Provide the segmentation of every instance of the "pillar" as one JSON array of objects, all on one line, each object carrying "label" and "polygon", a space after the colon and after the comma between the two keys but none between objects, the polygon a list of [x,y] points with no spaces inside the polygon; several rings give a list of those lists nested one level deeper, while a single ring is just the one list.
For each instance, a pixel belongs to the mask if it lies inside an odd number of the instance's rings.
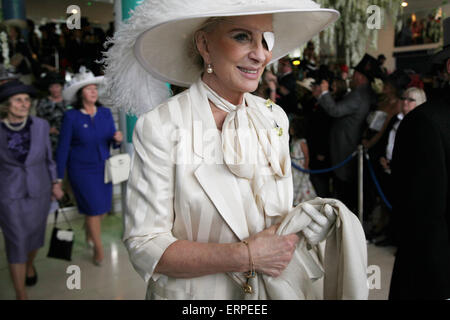
[{"label": "pillar", "polygon": [[2,6],[3,20],[6,24],[19,26],[22,29],[26,28],[26,17],[25,4],[25,0],[2,0]]}]

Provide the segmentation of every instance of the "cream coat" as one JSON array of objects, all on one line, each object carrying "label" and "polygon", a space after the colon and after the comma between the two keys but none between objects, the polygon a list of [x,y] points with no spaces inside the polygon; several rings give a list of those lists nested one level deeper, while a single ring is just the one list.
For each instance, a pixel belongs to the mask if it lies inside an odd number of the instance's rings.
[{"label": "cream coat", "polygon": [[[125,219],[124,241],[135,269],[148,282],[147,299],[247,299],[270,298],[255,282],[255,294],[246,296],[235,277],[243,277],[238,274],[217,274],[189,279],[176,279],[153,272],[157,263],[168,246],[179,239],[201,242],[224,243],[237,242],[249,237],[253,228],[246,218],[246,209],[238,180],[223,162],[220,132],[217,128],[204,90],[198,82],[187,90],[140,117],[136,124],[133,142],[135,147],[127,193],[127,212]],[[266,226],[281,220],[292,208],[292,178],[289,174],[284,178],[272,178],[264,195],[266,219]],[[288,120],[283,110],[275,104],[269,113],[264,100],[253,96],[263,113],[270,117],[282,128],[284,133],[280,138],[280,148],[284,148],[283,152],[289,152],[288,137]],[[321,281],[315,281],[304,263],[299,265],[302,287],[308,292],[304,298],[315,299],[323,298]],[[313,259],[320,262],[319,246],[309,251]]]}]

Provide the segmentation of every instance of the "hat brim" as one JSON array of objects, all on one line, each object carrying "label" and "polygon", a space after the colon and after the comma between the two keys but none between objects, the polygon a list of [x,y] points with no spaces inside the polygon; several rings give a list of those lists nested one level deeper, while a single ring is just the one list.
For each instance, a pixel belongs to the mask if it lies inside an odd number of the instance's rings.
[{"label": "hat brim", "polygon": [[0,81],[7,80],[16,80],[20,78],[20,76],[15,74],[10,74],[12,75],[0,76]]},{"label": "hat brim", "polygon": [[269,14],[273,14],[273,28],[275,35],[275,44],[272,54],[272,63],[296,49],[333,23],[339,18],[339,12],[332,9],[297,9],[278,7],[274,6],[259,10],[243,8],[239,13],[233,12],[228,13],[220,12],[211,12],[206,15],[189,17],[182,20],[171,20],[155,26],[144,32],[138,37],[134,46],[134,53],[141,65],[157,79],[180,86],[187,87],[197,80],[202,71],[200,67],[195,63],[193,53],[188,51],[192,44],[194,33],[209,17],[216,17],[239,16]]},{"label": "hat brim", "polygon": [[103,82],[104,76],[99,76],[92,79],[90,79],[83,81],[78,82],[68,87],[63,90],[63,99],[70,103],[74,102],[75,97],[77,92],[82,88],[88,85],[95,84],[100,84]]},{"label": "hat brim", "polygon": [[9,97],[13,96],[17,94],[27,94],[32,97],[36,97],[37,93],[36,89],[33,86],[27,85],[21,83],[21,84],[15,87],[8,88],[8,89],[1,93],[0,94],[0,102],[2,102],[9,98]]}]

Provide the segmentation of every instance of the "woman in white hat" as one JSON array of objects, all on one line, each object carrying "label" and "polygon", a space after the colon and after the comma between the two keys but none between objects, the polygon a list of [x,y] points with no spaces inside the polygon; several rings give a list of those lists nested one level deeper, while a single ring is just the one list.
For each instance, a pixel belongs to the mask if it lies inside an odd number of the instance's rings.
[{"label": "woman in white hat", "polygon": [[80,73],[76,75],[63,91],[64,100],[72,104],[73,109],[65,112],[62,122],[56,156],[58,178],[61,184],[67,167],[68,176],[77,204],[79,213],[86,215],[87,237],[88,241],[92,241],[94,248],[94,264],[100,265],[104,258],[104,254],[101,239],[101,220],[105,213],[111,211],[112,197],[112,183],[104,183],[104,173],[105,161],[110,155],[110,147],[118,148],[123,139],[122,133],[116,130],[111,112],[108,108],[102,107],[98,101],[98,92],[97,85],[102,82],[103,77],[96,77],[89,71],[84,68],[80,68]]},{"label": "woman in white hat", "polygon": [[[279,223],[292,208],[292,182],[288,140],[288,119],[283,110],[272,102],[249,94],[257,89],[259,79],[267,64],[285,55],[336,20],[339,14],[334,10],[322,9],[312,1],[224,0],[216,1],[198,0],[186,2],[170,0],[166,1],[146,1],[137,8],[131,18],[113,37],[113,45],[106,54],[107,97],[112,105],[130,110],[139,115],[133,138],[135,150],[128,186],[124,241],[135,269],[148,282],[147,299],[221,299],[320,298],[322,293],[308,276],[305,267],[295,274],[304,277],[304,282],[294,290],[282,290],[285,294],[275,295],[270,288],[271,280],[262,278],[280,276],[291,260],[300,237],[315,245],[324,238],[336,218],[332,211],[324,215],[310,205],[306,215],[320,216],[318,223],[309,225],[303,233],[282,235],[275,234]],[[160,104],[167,97],[164,81],[191,88]]]}]

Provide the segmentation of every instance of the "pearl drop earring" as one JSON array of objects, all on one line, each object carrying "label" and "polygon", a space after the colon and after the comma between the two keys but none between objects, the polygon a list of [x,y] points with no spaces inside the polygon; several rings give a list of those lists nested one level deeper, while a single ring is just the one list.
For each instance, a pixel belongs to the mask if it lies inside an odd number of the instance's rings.
[{"label": "pearl drop earring", "polygon": [[206,70],[208,74],[212,74],[213,73],[213,69],[210,63],[209,65],[208,63],[207,68]]}]

